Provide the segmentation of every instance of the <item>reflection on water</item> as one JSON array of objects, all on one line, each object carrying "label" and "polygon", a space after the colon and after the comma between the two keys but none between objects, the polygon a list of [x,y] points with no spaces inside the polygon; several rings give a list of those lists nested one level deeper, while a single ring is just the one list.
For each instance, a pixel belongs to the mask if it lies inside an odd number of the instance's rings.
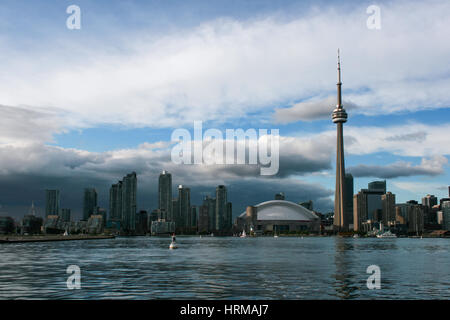
[{"label": "reflection on water", "polygon": [[[450,299],[450,276],[448,272],[450,266],[449,239],[362,239],[326,237],[322,238],[260,238],[178,237],[179,250],[168,250],[170,239],[155,237],[135,237],[98,240],[18,244],[0,244],[0,299],[24,298],[29,299],[101,299],[109,298],[126,299],[372,299],[376,298],[387,299]],[[69,290],[66,286],[66,267],[73,264],[81,266],[81,290]],[[370,275],[366,273],[367,266],[377,264],[381,269],[381,290],[368,290],[365,283]]]}]

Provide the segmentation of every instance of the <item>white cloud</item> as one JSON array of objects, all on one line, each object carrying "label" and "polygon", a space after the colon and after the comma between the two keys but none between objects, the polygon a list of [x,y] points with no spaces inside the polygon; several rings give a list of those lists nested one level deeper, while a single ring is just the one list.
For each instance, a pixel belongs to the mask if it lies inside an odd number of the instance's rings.
[{"label": "white cloud", "polygon": [[382,29],[378,31],[366,29],[366,6],[355,6],[351,12],[332,8],[312,11],[296,19],[285,19],[281,15],[244,21],[221,19],[205,23],[194,29],[176,31],[159,38],[152,35],[122,33],[116,37],[115,43],[103,42],[98,34],[99,43],[91,47],[82,41],[76,42],[70,38],[57,40],[48,47],[36,45],[36,50],[18,54],[11,44],[21,40],[16,38],[2,41],[3,66],[0,71],[0,104],[13,106],[26,105],[60,108],[70,113],[72,121],[76,120],[83,124],[118,123],[131,125],[176,126],[196,120],[223,120],[243,117],[246,113],[265,110],[275,105],[292,105],[294,101],[327,96],[335,92],[335,53],[337,47],[341,47],[345,98],[362,107],[359,112],[371,114],[449,106],[450,71],[447,63],[450,49],[446,31],[450,29],[450,5],[449,1],[419,2],[403,1],[382,5]]},{"label": "white cloud", "polygon": [[443,190],[446,191],[448,187],[434,183],[435,182],[423,182],[401,181],[395,181],[393,182],[392,182],[394,186],[400,189],[411,192],[416,193],[423,196],[425,192],[439,194],[444,194]]},{"label": "white cloud", "polygon": [[[351,139],[351,143],[348,143],[345,148],[347,153],[359,155],[375,153],[376,152],[386,152],[401,156],[424,157],[428,157],[438,155],[450,155],[450,123],[446,123],[434,125],[428,125],[415,122],[411,122],[405,125],[381,127],[383,126],[376,126],[357,127],[348,125],[344,129],[344,134]],[[334,130],[327,133],[327,135],[335,135]]]}]

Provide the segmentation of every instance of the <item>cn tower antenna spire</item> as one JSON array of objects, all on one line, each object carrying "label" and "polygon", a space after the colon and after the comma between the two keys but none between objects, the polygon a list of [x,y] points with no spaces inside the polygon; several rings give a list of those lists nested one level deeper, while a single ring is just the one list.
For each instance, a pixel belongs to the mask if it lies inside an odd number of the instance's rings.
[{"label": "cn tower antenna spire", "polygon": [[341,77],[340,58],[340,51],[338,47],[337,54],[338,58],[337,67],[338,74],[337,91],[337,106],[338,108],[342,108],[342,100],[341,85],[342,87]]}]

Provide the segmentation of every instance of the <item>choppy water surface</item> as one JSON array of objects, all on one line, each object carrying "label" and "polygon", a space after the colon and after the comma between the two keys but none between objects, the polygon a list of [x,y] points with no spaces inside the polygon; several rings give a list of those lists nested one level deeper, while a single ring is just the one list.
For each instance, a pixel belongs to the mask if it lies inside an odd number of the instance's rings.
[{"label": "choppy water surface", "polygon": [[[171,239],[155,237],[135,237],[99,240],[14,244],[0,244],[0,299],[99,299],[110,298],[133,299],[389,299],[450,299],[450,239],[362,239],[326,237],[320,238],[261,238],[177,237],[179,250],[167,250]],[[367,267],[374,264],[381,268],[381,290],[367,290],[366,281],[369,276],[366,272]],[[69,265],[78,265],[81,270],[81,290],[68,290],[66,284],[68,276],[66,270]]]}]

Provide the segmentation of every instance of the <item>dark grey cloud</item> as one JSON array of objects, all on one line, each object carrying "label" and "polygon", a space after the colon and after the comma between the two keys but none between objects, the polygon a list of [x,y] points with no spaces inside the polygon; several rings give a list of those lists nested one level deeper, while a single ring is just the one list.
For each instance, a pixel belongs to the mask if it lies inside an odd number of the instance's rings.
[{"label": "dark grey cloud", "polygon": [[326,143],[323,145],[293,138],[280,144],[280,172],[274,176],[260,176],[260,168],[256,165],[179,165],[171,162],[169,143],[144,144],[135,148],[97,153],[51,146],[38,142],[30,142],[24,145],[0,145],[0,214],[9,214],[21,218],[28,210],[32,200],[35,204],[39,215],[44,216],[45,189],[58,188],[61,192],[61,208],[71,208],[75,218],[81,217],[83,189],[87,187],[95,187],[99,195],[99,206],[108,208],[109,187],[130,172],[135,171],[138,176],[138,203],[139,209],[151,210],[157,208],[157,183],[159,173],[164,169],[172,173],[174,193],[178,184],[188,185],[192,191],[192,203],[200,205],[205,194],[214,194],[216,185],[223,184],[229,186],[229,198],[233,203],[235,215],[243,211],[247,205],[273,199],[275,193],[283,191],[293,201],[313,200],[318,204],[317,208],[325,210],[331,208],[329,196],[331,192],[320,186],[300,181],[290,177],[294,175],[302,175],[330,168],[330,152]]}]

